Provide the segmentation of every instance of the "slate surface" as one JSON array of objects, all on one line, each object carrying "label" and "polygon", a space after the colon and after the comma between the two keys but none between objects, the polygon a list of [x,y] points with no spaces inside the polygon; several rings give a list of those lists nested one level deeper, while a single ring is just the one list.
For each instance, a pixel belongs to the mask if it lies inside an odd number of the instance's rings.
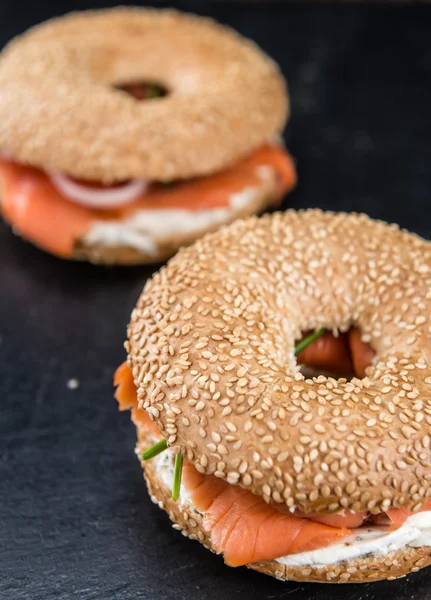
[{"label": "slate surface", "polygon": [[[134,431],[126,415],[118,415],[112,396],[111,375],[124,356],[122,347],[127,319],[150,269],[142,268],[111,270],[61,262],[23,243],[0,225],[0,379],[2,387],[0,418],[0,599],[166,600],[255,598],[309,600],[368,600],[392,596],[399,600],[431,598],[431,568],[397,582],[357,586],[330,586],[281,583],[243,569],[227,569],[219,559],[171,529],[167,516],[151,504],[134,454]],[[431,104],[430,10],[427,6],[275,5],[181,2],[174,5],[215,16],[255,39],[279,61],[291,84],[293,119],[287,131],[288,145],[299,161],[300,187],[285,201],[285,206],[368,211],[373,216],[397,222],[430,238],[431,126],[428,109]],[[1,42],[46,17],[91,4],[61,0],[55,3],[10,0],[0,3],[0,28]],[[69,390],[65,382],[74,377],[81,383],[78,390]]]}]

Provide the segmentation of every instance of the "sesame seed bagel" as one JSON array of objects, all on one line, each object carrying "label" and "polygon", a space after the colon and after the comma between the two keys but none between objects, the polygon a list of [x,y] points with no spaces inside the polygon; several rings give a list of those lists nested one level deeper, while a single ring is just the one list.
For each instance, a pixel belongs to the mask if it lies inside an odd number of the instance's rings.
[{"label": "sesame seed bagel", "polygon": [[[254,44],[231,30],[211,20],[173,11],[138,8],[114,8],[116,9],[75,13],[49,21],[30,30],[10,43],[2,53],[0,61],[0,149],[19,162],[83,179],[107,183],[142,178],[154,181],[170,181],[211,174],[224,169],[270,140],[283,129],[288,114],[288,103],[284,81],[275,63]],[[164,97],[148,102],[140,102],[115,86],[143,80],[159,82],[170,92]]]},{"label": "sesame seed bagel", "polygon": [[[168,442],[203,473],[212,474],[292,510],[337,513],[367,511],[376,514],[398,506],[417,512],[431,494],[431,453],[430,444],[431,406],[431,335],[429,319],[431,312],[431,244],[415,235],[359,214],[329,213],[313,210],[281,213],[239,221],[181,251],[147,283],[130,320],[126,345],[141,406],[147,410]],[[344,332],[352,325],[360,329],[364,340],[371,343],[377,356],[364,379],[303,378],[294,358],[294,344],[303,331],[323,327]]]},{"label": "sesame seed bagel", "polygon": [[[275,560],[262,561],[246,565],[247,567],[282,580],[305,582],[340,583],[360,583],[376,581],[385,579],[390,580],[398,578],[431,564],[431,547],[414,547],[406,546],[386,554],[370,554],[353,559],[345,560],[326,565],[286,566]],[[145,478],[150,495],[152,501],[168,513],[174,528],[180,530],[185,536],[198,541],[208,549],[214,552],[211,543],[211,535],[203,528],[203,515],[192,506],[171,499],[171,490],[160,477],[155,462],[149,461],[145,462],[141,460]],[[154,440],[145,428],[137,427],[138,444],[136,450],[138,456],[152,444]]]}]

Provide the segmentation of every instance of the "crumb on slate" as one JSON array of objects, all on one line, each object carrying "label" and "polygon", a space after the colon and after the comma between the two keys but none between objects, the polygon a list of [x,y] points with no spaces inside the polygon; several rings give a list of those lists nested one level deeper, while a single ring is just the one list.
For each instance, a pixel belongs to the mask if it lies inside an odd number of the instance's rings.
[{"label": "crumb on slate", "polygon": [[79,388],[80,384],[79,380],[75,378],[72,378],[67,381],[67,385],[68,389],[73,390],[77,390],[75,389]]}]

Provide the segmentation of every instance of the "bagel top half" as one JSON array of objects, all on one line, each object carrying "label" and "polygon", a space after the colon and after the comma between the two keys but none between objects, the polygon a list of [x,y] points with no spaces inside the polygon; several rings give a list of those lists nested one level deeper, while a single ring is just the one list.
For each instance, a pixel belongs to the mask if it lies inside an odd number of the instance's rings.
[{"label": "bagel top half", "polygon": [[[0,60],[0,150],[19,162],[81,179],[110,183],[142,178],[154,181],[171,181],[211,174],[221,170],[273,139],[284,127],[288,114],[288,103],[285,83],[275,63],[254,44],[233,31],[208,19],[172,11],[137,8],[118,8],[107,10],[70,14],[35,27],[11,42],[2,53]],[[137,81],[156,81],[167,89],[168,95],[150,102],[140,102],[116,87]]]},{"label": "bagel top half", "polygon": [[[431,365],[431,245],[415,235],[362,215],[314,211],[281,213],[237,222],[181,251],[147,283],[130,321],[127,346],[140,406],[148,412],[171,447],[183,454],[202,473],[213,474],[276,503],[306,512],[337,513],[367,511],[374,514],[401,507],[417,512],[431,495]],[[304,331],[320,328],[343,331],[354,325],[377,354],[365,378],[339,379],[323,376],[306,379],[295,362],[294,345]]]}]

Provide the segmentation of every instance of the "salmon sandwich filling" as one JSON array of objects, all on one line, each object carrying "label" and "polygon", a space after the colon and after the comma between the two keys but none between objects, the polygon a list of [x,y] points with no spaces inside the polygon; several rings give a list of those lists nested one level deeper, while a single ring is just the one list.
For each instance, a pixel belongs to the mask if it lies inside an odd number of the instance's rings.
[{"label": "salmon sandwich filling", "polygon": [[235,32],[211,20],[171,10],[122,7],[107,10],[76,12],[41,24],[13,40],[0,54],[0,210],[14,231],[38,247],[61,258],[109,264],[142,264],[163,261],[204,234],[236,219],[259,213],[277,205],[296,184],[296,168],[291,156],[278,141],[289,116],[289,102],[285,81],[277,65],[258,47]]},{"label": "salmon sandwich filling", "polygon": [[[52,175],[41,170],[20,164],[5,156],[0,157],[0,205],[4,219],[23,237],[44,250],[64,259],[84,257],[84,248],[129,248],[132,252],[123,253],[126,262],[132,259],[132,253],[140,263],[146,255],[149,262],[160,260],[172,253],[172,241],[180,238],[192,241],[199,234],[239,217],[254,213],[267,206],[276,206],[296,184],[296,170],[292,159],[280,144],[265,146],[221,173],[184,182],[162,183],[140,185],[140,181],[114,186],[104,186],[96,183],[80,182],[65,176]],[[111,254],[107,254],[107,261],[103,261],[103,254],[93,254],[94,261],[109,262]]]},{"label": "salmon sandwich filling", "polygon": [[[289,566],[325,565],[374,553],[383,554],[408,545],[414,546],[431,545],[431,500],[427,500],[418,514],[399,508],[392,508],[383,513],[358,512],[328,513],[292,511],[286,506],[267,502],[260,496],[216,476],[200,473],[193,464],[185,460],[182,473],[183,477],[178,503],[191,509],[201,516],[203,529],[208,536],[213,550],[224,557],[226,564],[233,567],[264,561],[274,560]],[[374,358],[374,352],[368,343],[363,342],[358,329],[353,329],[336,337],[327,331],[296,356],[304,368],[324,370],[334,375],[351,374],[362,377]],[[144,444],[156,443],[163,439],[157,427],[146,411],[139,408],[136,388],[130,367],[124,362],[117,370],[113,379],[120,410],[131,410],[132,419]],[[170,491],[174,482],[174,453],[168,449],[163,453],[154,457],[155,471],[162,484]],[[137,452],[140,457],[145,446],[138,444]]]}]

